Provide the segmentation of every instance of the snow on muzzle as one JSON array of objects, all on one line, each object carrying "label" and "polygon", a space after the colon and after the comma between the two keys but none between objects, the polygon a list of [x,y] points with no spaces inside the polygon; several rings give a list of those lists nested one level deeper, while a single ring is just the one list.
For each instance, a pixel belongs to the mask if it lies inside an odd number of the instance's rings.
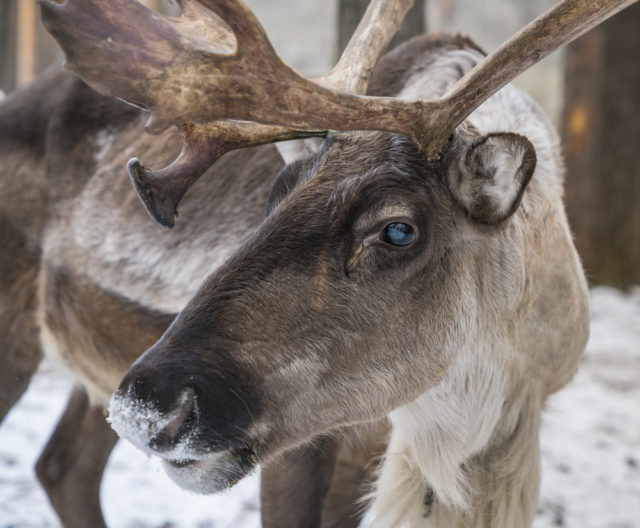
[{"label": "snow on muzzle", "polygon": [[257,411],[256,399],[251,397],[251,387],[230,362],[218,361],[214,364],[202,364],[190,357],[174,353],[166,354],[152,348],[131,367],[109,405],[109,421],[116,432],[146,454],[160,457],[169,476],[182,488],[201,493],[211,493],[227,488],[252,470],[258,462],[257,442],[249,439],[247,432]]},{"label": "snow on muzzle", "polygon": [[109,406],[109,422],[119,436],[128,440],[137,448],[150,455],[158,454],[169,460],[177,462],[188,460],[187,455],[192,447],[198,412],[195,394],[192,388],[187,388],[180,395],[176,403],[176,407],[169,413],[162,413],[157,406],[150,402],[133,397],[131,389],[123,395],[119,392],[114,393]]},{"label": "snow on muzzle", "polygon": [[231,486],[250,472],[257,464],[257,453],[254,448],[247,446],[216,451],[203,449],[198,428],[198,405],[195,393],[192,389],[185,389],[180,396],[174,409],[168,413],[162,413],[151,403],[132,398],[130,394],[115,393],[110,402],[108,421],[120,437],[129,441],[136,447],[147,454],[161,457],[164,469],[174,482],[180,486],[191,491],[204,494],[218,492]]}]

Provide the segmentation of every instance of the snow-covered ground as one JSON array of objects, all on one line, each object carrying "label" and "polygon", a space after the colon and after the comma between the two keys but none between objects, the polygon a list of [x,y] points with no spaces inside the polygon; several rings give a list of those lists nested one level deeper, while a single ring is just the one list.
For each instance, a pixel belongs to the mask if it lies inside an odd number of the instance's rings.
[{"label": "snow-covered ground", "polygon": [[591,291],[591,335],[581,367],[571,384],[552,397],[546,414],[542,437],[543,476],[539,518],[535,528],[559,526],[575,528],[640,528],[640,286],[629,295],[623,295],[610,288],[597,288]]},{"label": "snow-covered ground", "polygon": [[[540,511],[534,528],[566,527],[571,528],[640,528],[640,286],[628,295],[605,287],[592,290],[592,318],[591,337],[581,369],[570,386],[553,397],[549,405],[542,436],[543,478]],[[243,481],[227,494],[207,497],[191,495],[172,484],[155,461],[147,458],[126,443],[120,442],[110,459],[102,489],[102,500],[107,521],[111,528],[181,527],[200,528],[238,527],[250,528],[259,527],[258,477],[254,476]],[[36,480],[32,468],[65,403],[70,386],[69,381],[57,373],[46,370],[35,376],[28,391],[0,427],[0,528],[55,527],[59,524]]]}]

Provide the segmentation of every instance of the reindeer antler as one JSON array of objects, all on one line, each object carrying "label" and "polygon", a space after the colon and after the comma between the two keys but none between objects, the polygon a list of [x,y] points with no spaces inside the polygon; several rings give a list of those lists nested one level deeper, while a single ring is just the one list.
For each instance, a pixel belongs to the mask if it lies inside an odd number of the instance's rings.
[{"label": "reindeer antler", "polygon": [[413,101],[356,95],[345,90],[363,92],[373,66],[397,29],[412,0],[373,0],[362,22],[335,70],[314,82],[299,75],[278,58],[256,18],[241,0],[180,0],[184,17],[170,18],[151,11],[132,0],[67,0],[62,4],[42,0],[42,20],[66,52],[68,68],[77,73],[96,90],[147,108],[152,113],[146,128],[156,134],[172,124],[180,127],[186,144],[179,158],[168,168],[155,172],[143,170],[135,159],[129,163],[130,173],[148,211],[165,227],[172,226],[178,201],[193,183],[219,155],[231,149],[271,141],[321,135],[326,130],[384,130],[408,135],[428,158],[437,158],[452,131],[480,104],[517,75],[561,45],[567,43],[636,0],[567,0],[545,13],[474,68],[443,100],[433,102]]},{"label": "reindeer antler", "polygon": [[177,159],[167,167],[156,170],[150,170],[143,167],[137,158],[132,158],[127,165],[130,178],[139,196],[150,215],[164,228],[172,228],[177,214],[177,206],[188,190],[207,169],[224,153],[242,147],[286,140],[325,135],[325,131],[305,131],[241,121],[215,121],[210,123],[194,125],[184,124],[178,126],[183,137],[183,148]]},{"label": "reindeer antler", "polygon": [[[365,18],[371,23],[360,27],[353,40],[336,68],[316,84],[299,75],[279,59],[258,21],[241,0],[179,0],[184,15],[179,18],[166,17],[130,0],[70,0],[57,4],[41,0],[42,22],[58,41],[65,52],[67,68],[76,73],[98,92],[120,98],[151,111],[147,131],[158,134],[171,125],[179,126],[185,142],[180,157],[167,168],[157,171],[144,170],[136,159],[129,161],[129,173],[147,210],[164,228],[173,226],[177,204],[192,184],[221,154],[235,148],[268,142],[324,135],[334,119],[310,118],[322,115],[327,102],[333,110],[341,108],[340,93],[320,85],[330,82],[341,88],[364,92],[372,67],[397,30],[413,0],[374,0]],[[350,96],[359,106],[365,106],[356,97]],[[369,112],[373,123],[375,113]]]}]

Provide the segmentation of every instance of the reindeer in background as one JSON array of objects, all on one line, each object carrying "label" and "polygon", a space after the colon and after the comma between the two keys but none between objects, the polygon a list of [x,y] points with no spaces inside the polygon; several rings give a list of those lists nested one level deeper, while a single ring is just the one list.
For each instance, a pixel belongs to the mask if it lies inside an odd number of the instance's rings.
[{"label": "reindeer in background", "polygon": [[[55,72],[0,105],[1,190],[16,198],[2,203],[2,230],[12,255],[4,258],[0,319],[7,341],[3,373],[3,415],[21,393],[44,351],[70,368],[82,381],[38,465],[39,474],[66,526],[102,525],[97,494],[102,468],[116,439],[100,417],[112,393],[110,418],[116,430],[146,452],[163,457],[168,472],[181,486],[205,493],[224,489],[263,462],[263,521],[270,526],[355,525],[362,516],[354,507],[373,454],[386,450],[363,522],[376,526],[528,526],[535,513],[539,480],[538,426],[544,400],[573,376],[586,339],[588,323],[586,283],[570,236],[562,204],[562,171],[556,135],[534,102],[505,83],[546,54],[632,2],[619,0],[602,5],[579,0],[564,1],[487,58],[468,40],[457,37],[418,37],[377,61],[411,2],[373,2],[335,70],[313,83],[300,77],[277,58],[257,20],[240,1],[180,1],[183,17],[167,18],[126,0],[42,3],[43,21],[65,49],[68,66],[96,90],[146,108],[152,116],[146,128],[162,137],[141,136],[143,112],[97,95],[71,76]],[[177,156],[165,169],[148,170],[135,157],[127,163],[131,179],[148,212],[170,232],[157,232],[144,218],[128,182],[110,176],[136,151],[152,164]],[[244,146],[322,135],[323,143],[307,139],[286,150],[290,162],[271,183],[282,164],[271,145],[230,153],[212,166],[223,153]],[[183,151],[175,153],[176,135],[168,126],[176,125],[183,139]],[[93,499],[77,506],[79,484]],[[178,203],[185,221],[175,223]],[[290,508],[290,497],[304,497]]]}]

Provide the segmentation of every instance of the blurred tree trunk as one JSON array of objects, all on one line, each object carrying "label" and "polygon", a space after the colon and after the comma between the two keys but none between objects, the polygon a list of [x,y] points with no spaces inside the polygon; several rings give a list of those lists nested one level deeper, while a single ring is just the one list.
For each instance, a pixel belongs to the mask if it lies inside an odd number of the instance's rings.
[{"label": "blurred tree trunk", "polygon": [[576,243],[591,282],[595,284],[607,284],[622,287],[640,283],[640,33],[640,4],[636,4],[571,44],[567,49],[565,80],[565,104],[562,129],[567,166],[566,204]]},{"label": "blurred tree trunk", "polygon": [[[338,33],[337,56],[338,58],[346,46],[362,17],[369,3],[369,0],[339,0],[338,13]],[[407,14],[400,30],[391,43],[390,48],[408,39],[425,31],[425,0],[414,0],[414,5]]]},{"label": "blurred tree trunk", "polygon": [[17,4],[12,0],[0,0],[0,89],[7,93],[13,89],[16,83],[16,50],[17,36],[16,31],[17,9]]}]

